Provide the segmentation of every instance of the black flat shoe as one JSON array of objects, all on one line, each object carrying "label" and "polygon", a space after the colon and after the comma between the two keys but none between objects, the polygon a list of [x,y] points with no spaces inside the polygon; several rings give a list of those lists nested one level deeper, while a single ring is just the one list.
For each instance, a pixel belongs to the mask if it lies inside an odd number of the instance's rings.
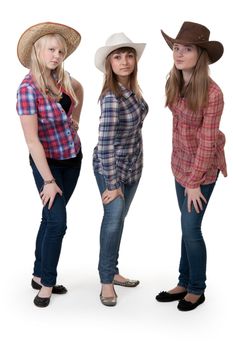
[{"label": "black flat shoe", "polygon": [[50,301],[50,297],[43,298],[38,296],[38,294],[34,299],[34,304],[38,307],[42,307],[40,308],[47,307],[49,305]]},{"label": "black flat shoe", "polygon": [[203,293],[195,303],[189,302],[191,301],[187,301],[184,299],[180,300],[177,307],[180,311],[190,311],[194,309],[204,302],[205,301],[205,297]]},{"label": "black flat shoe", "polygon": [[157,301],[162,302],[170,302],[180,300],[184,298],[186,296],[187,292],[187,291],[182,292],[178,293],[170,293],[163,291],[162,291],[155,297]]},{"label": "black flat shoe", "polygon": [[[63,294],[67,293],[67,289],[64,286],[60,285],[55,285],[57,286],[53,286],[52,293],[55,294]],[[31,285],[33,289],[40,290],[42,287],[39,283],[35,282],[32,278],[31,283]]]}]

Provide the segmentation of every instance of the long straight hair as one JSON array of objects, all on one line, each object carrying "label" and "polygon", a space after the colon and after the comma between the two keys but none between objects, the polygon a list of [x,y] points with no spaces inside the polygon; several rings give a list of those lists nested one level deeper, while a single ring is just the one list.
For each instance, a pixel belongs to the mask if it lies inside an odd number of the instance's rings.
[{"label": "long straight hair", "polygon": [[[44,36],[37,40],[32,49],[31,58],[31,62],[30,69],[33,77],[36,82],[38,87],[44,95],[48,94],[46,84],[46,79],[44,75],[45,68],[45,64],[41,58],[41,55],[46,46],[48,41],[54,38],[56,39],[59,45],[64,52],[64,57],[66,56],[67,50],[66,42],[62,36],[58,34],[49,34]],[[78,104],[78,100],[71,83],[71,79],[68,73],[65,70],[64,72],[63,61],[57,68],[52,71],[52,75],[58,85],[62,86],[67,93],[71,95],[74,100],[76,105]],[[51,99],[52,98],[57,99],[53,96],[49,95]]]},{"label": "long straight hair", "polygon": [[187,87],[184,86],[184,81],[182,71],[177,69],[174,65],[168,76],[165,88],[166,95],[166,99],[165,106],[171,106],[176,103],[180,97],[185,97],[189,109],[195,112],[205,107],[208,103],[208,93],[210,81],[209,72],[209,59],[206,50],[203,50],[197,46],[199,57],[195,66],[191,77]]},{"label": "long straight hair", "polygon": [[105,61],[105,71],[104,82],[102,90],[99,99],[103,97],[108,91],[112,92],[115,96],[120,97],[122,96],[122,92],[119,85],[117,77],[117,75],[113,72],[110,61],[112,56],[115,54],[125,53],[125,52],[129,53],[133,53],[135,56],[135,65],[134,70],[131,74],[129,78],[129,86],[130,90],[132,90],[139,99],[142,98],[141,90],[138,84],[137,77],[137,56],[136,51],[134,48],[128,47],[123,47],[116,50],[115,50],[108,55]]}]

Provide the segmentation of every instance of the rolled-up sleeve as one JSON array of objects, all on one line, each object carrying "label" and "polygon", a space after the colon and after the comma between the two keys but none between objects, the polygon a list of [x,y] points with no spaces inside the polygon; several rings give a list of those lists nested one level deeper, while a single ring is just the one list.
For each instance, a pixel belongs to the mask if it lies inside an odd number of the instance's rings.
[{"label": "rolled-up sleeve", "polygon": [[17,99],[16,108],[17,112],[20,116],[25,115],[34,115],[37,113],[36,98],[35,92],[31,86],[27,84],[22,84],[24,85],[21,85],[17,92]]},{"label": "rolled-up sleeve", "polygon": [[115,143],[117,128],[119,121],[119,105],[118,101],[116,97],[112,95],[106,95],[101,101],[101,113],[99,127],[99,135],[98,142],[99,158],[101,162],[103,170],[103,174],[105,178],[107,187],[110,191],[120,187],[119,175],[118,177],[117,171],[115,151]]}]

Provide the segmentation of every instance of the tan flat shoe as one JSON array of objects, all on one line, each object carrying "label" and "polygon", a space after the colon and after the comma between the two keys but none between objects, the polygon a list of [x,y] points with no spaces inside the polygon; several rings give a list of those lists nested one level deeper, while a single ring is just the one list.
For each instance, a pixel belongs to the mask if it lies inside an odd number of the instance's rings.
[{"label": "tan flat shoe", "polygon": [[128,279],[124,282],[122,282],[115,280],[113,280],[113,284],[116,285],[126,287],[135,287],[141,282],[137,280],[132,280]]},{"label": "tan flat shoe", "polygon": [[114,289],[114,293],[115,295],[111,297],[105,297],[102,295],[102,291],[101,290],[100,299],[101,303],[106,306],[115,306],[117,303],[117,295]]}]

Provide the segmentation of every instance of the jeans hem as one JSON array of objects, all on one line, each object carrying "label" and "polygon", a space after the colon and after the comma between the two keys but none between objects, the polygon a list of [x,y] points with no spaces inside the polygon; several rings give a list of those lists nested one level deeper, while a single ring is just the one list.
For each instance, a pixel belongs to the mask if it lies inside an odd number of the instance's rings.
[{"label": "jeans hem", "polygon": [[187,292],[191,294],[198,295],[202,295],[204,293],[205,289],[196,291],[197,290],[187,289]]},{"label": "jeans hem", "polygon": [[113,284],[113,279],[112,281],[108,282],[110,281],[100,281],[101,284]]},{"label": "jeans hem", "polygon": [[50,288],[51,288],[53,287],[57,284],[55,283],[51,285],[47,285],[45,284],[41,281],[42,286]]}]

